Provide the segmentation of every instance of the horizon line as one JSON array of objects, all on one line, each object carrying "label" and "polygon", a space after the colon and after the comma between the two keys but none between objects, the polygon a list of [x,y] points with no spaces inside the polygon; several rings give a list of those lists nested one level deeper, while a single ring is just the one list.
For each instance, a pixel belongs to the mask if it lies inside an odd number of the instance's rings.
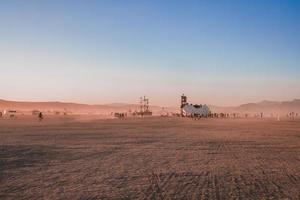
[{"label": "horizon line", "polygon": [[[11,100],[0,98],[0,101],[12,102],[21,103],[54,103],[73,104],[78,104],[92,106],[102,106],[116,104],[135,105],[139,105],[139,103],[120,102],[114,102],[108,103],[96,104],[80,102],[62,101],[55,101],[57,100],[49,101],[39,101],[21,100]],[[203,103],[203,105],[213,106],[220,107],[237,107],[243,105],[250,104],[254,103],[255,104],[263,102],[273,102],[278,103],[287,102],[291,102],[295,101],[300,100],[299,98],[292,98],[294,99],[278,101],[268,100],[263,100],[255,102],[248,102],[236,105],[221,105],[209,104]],[[166,106],[158,105],[154,104],[156,105],[151,105],[149,106],[166,107],[177,107],[175,106]],[[195,104],[191,103],[194,105],[197,105]]]}]

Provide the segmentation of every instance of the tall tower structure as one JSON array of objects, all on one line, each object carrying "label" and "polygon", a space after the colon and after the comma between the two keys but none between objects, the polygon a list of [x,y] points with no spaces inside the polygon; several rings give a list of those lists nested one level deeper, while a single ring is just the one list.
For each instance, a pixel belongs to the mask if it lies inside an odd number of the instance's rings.
[{"label": "tall tower structure", "polygon": [[180,108],[181,112],[181,116],[183,116],[183,112],[182,108],[186,105],[187,105],[187,97],[183,94],[181,97],[181,104]]},{"label": "tall tower structure", "polygon": [[149,99],[144,96],[145,106],[145,111],[148,112],[149,110]]}]

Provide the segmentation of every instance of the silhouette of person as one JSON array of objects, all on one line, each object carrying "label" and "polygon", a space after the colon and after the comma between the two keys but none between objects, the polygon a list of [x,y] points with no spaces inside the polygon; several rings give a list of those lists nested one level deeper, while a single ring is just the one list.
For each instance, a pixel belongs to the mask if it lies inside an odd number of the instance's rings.
[{"label": "silhouette of person", "polygon": [[38,118],[39,116],[39,121],[42,121],[43,120],[43,116],[42,112],[40,112]]}]

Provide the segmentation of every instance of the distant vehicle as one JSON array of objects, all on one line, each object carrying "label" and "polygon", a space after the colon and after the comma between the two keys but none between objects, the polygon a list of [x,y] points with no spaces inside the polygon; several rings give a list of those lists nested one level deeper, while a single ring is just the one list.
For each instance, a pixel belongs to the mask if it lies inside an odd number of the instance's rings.
[{"label": "distant vehicle", "polygon": [[17,111],[15,110],[9,110],[8,113],[10,118],[15,118],[17,113]]},{"label": "distant vehicle", "polygon": [[123,118],[127,116],[127,113],[114,113],[114,116],[118,118]]}]

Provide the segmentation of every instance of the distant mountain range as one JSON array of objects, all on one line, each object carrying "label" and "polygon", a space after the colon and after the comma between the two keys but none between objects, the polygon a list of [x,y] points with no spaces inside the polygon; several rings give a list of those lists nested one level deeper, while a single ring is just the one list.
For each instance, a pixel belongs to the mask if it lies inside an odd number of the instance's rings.
[{"label": "distant mountain range", "polygon": [[[90,114],[109,114],[112,112],[118,112],[139,111],[139,105],[137,104],[115,103],[99,105],[92,105],[75,103],[61,102],[31,102],[9,101],[0,99],[0,110],[14,110],[26,112],[35,110],[44,111],[48,111],[55,112],[53,111],[66,112],[81,114],[83,113]],[[179,110],[177,108],[167,107],[164,108],[159,106],[150,106],[149,108],[154,114],[158,114],[164,110],[168,112],[175,112]]]},{"label": "distant mountain range", "polygon": [[265,100],[257,103],[251,103],[243,104],[239,106],[235,107],[228,107],[210,106],[212,111],[217,112],[228,112],[247,113],[251,114],[258,113],[270,113],[277,114],[275,113],[281,114],[285,114],[291,112],[299,113],[300,115],[300,99],[295,99],[291,101],[276,102],[278,101],[269,101]]},{"label": "distant mountain range", "polygon": [[[57,102],[29,102],[9,101],[0,99],[0,110],[9,110],[30,111],[34,110],[47,111],[65,111],[75,113],[105,114],[108,114],[112,112],[121,112],[136,111],[140,108],[138,104],[115,103],[100,105],[92,105],[75,103]],[[211,105],[209,106],[212,112],[226,112],[247,113],[251,114],[256,113],[272,113],[285,114],[291,112],[300,113],[300,99],[294,99],[296,100],[279,102],[275,101],[264,101],[256,103],[249,103],[234,107],[224,107]],[[173,107],[150,106],[150,110],[152,110],[154,114],[158,114],[162,112],[179,112],[179,108]]]}]

